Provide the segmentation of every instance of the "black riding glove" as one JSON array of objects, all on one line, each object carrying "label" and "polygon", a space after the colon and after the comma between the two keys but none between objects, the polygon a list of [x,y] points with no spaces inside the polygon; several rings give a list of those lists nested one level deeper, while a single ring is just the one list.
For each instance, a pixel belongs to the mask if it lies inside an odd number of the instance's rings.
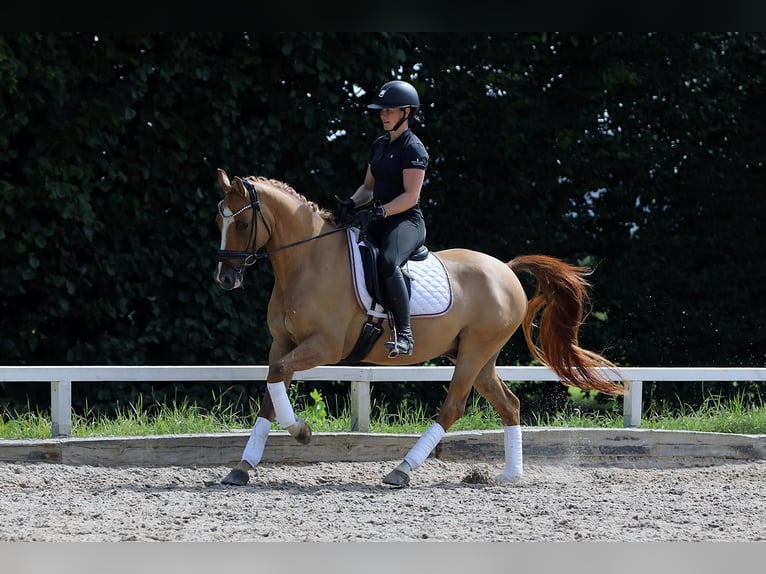
[{"label": "black riding glove", "polygon": [[339,198],[336,194],[335,198],[338,204],[338,206],[335,217],[335,223],[339,225],[346,225],[352,220],[356,206],[352,198],[344,199]]},{"label": "black riding glove", "polygon": [[382,219],[386,217],[386,213],[385,208],[381,205],[376,205],[367,209],[357,211],[354,215],[350,225],[364,230],[372,221]]}]

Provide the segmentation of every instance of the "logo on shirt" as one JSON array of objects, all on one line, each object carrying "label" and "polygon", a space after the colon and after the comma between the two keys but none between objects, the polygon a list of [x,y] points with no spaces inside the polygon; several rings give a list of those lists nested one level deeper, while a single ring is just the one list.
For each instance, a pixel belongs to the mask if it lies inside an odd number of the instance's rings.
[{"label": "logo on shirt", "polygon": [[424,158],[418,158],[411,161],[411,165],[415,167],[426,167],[427,163],[426,159]]}]

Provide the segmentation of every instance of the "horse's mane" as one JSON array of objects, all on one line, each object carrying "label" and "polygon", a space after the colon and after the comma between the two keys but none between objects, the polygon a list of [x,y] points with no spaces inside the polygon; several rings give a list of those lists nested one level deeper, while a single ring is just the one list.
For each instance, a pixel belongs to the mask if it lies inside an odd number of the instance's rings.
[{"label": "horse's mane", "polygon": [[304,204],[313,212],[318,214],[322,219],[333,222],[334,214],[330,211],[322,208],[313,201],[309,200],[303,195],[296,191],[292,186],[285,182],[263,176],[248,176],[248,179],[256,183],[266,183],[294,197],[299,201]]}]

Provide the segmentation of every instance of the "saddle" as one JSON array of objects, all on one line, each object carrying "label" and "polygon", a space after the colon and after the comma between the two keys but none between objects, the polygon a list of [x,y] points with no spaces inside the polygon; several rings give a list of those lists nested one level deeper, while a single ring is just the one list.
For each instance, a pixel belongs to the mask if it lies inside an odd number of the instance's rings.
[{"label": "saddle", "polygon": [[[382,306],[385,300],[381,281],[378,272],[378,266],[379,248],[374,242],[367,238],[362,241],[357,243],[362,261],[364,279],[367,290],[372,296],[373,300]],[[427,258],[430,252],[424,244],[418,248],[409,256],[407,261],[423,261]],[[407,266],[406,261],[401,267],[408,293],[408,297],[412,295],[412,290],[411,286],[412,278]]]},{"label": "saddle", "polygon": [[[360,239],[356,228],[349,228],[347,232],[354,287],[358,303],[369,314],[356,344],[350,355],[340,363],[345,364],[355,363],[364,359],[382,334],[382,321],[389,317],[384,305],[383,288],[377,271],[378,247],[368,238]],[[411,303],[411,316],[438,316],[448,312],[452,304],[452,291],[446,269],[440,259],[424,245],[415,250],[401,266]]]}]

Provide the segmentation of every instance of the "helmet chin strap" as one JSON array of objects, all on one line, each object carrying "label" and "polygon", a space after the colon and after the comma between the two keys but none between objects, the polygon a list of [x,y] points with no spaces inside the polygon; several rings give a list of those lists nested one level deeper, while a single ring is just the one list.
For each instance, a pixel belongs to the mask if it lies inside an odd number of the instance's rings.
[{"label": "helmet chin strap", "polygon": [[[411,114],[407,114],[405,113],[402,118],[398,121],[390,131],[393,132],[397,130],[402,125],[405,120],[408,120]],[[411,108],[400,108],[403,109],[410,109],[411,111]]]}]

